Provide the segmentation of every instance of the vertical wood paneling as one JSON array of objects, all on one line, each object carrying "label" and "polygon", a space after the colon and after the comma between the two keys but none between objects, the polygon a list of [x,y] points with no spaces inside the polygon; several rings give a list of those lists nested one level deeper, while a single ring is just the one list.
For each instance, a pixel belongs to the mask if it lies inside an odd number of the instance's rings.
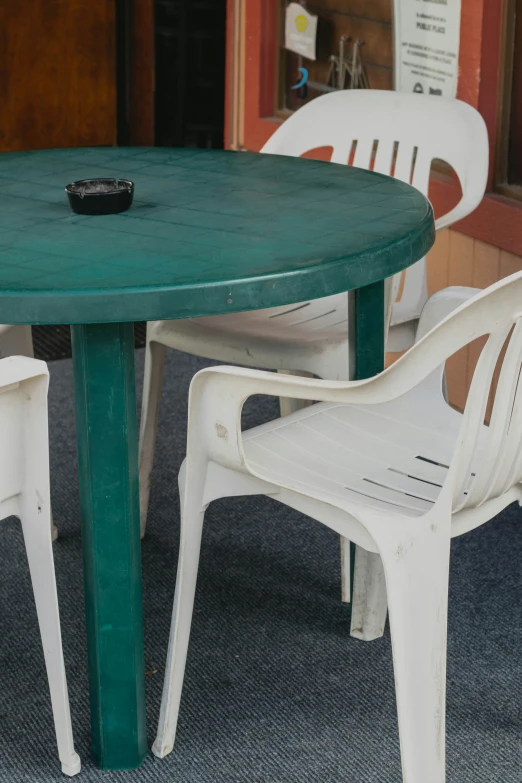
[{"label": "vertical wood paneling", "polygon": [[[474,239],[473,274],[473,286],[481,289],[487,287],[497,281],[500,276],[499,270],[500,266],[500,249]],[[467,372],[466,391],[469,390],[478,359],[487,338],[481,338],[472,343],[469,348]],[[489,421],[496,387],[498,380],[499,369],[497,368],[493,380],[492,389],[485,418]]]},{"label": "vertical wood paneling", "polygon": [[429,296],[447,286],[449,277],[449,253],[450,231],[446,229],[437,234],[435,245],[428,256],[427,263],[427,282]]},{"label": "vertical wood paneling", "polygon": [[522,269],[522,257],[505,251],[500,251],[500,279],[515,273]]},{"label": "vertical wood paneling", "polygon": [[475,239],[474,244],[473,267],[473,273],[472,286],[479,288],[484,288],[491,285],[500,279],[500,257],[501,253],[500,249]]},{"label": "vertical wood paneling", "polygon": [[449,231],[450,238],[449,243],[449,269],[448,284],[454,286],[472,286],[473,282],[474,252],[474,240],[470,237],[455,231]]},{"label": "vertical wood paneling", "polygon": [[[449,262],[448,285],[455,286],[472,286],[473,280],[474,243],[472,238],[454,231],[450,231],[449,248]],[[457,408],[463,410],[467,396],[467,384],[469,357],[469,348],[465,347],[448,359],[446,364],[448,389],[450,402]]]}]

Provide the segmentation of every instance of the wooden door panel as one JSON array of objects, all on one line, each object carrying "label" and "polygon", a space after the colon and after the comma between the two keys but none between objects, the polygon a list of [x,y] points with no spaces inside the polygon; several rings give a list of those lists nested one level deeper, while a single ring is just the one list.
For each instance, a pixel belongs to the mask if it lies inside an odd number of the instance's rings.
[{"label": "wooden door panel", "polygon": [[0,150],[5,151],[54,147],[113,145],[116,140],[116,72],[114,0],[0,0]]}]

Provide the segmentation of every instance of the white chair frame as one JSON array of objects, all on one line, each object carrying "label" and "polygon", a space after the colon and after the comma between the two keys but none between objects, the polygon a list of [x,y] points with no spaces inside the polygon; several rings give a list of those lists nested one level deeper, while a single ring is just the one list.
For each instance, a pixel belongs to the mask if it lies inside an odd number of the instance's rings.
[{"label": "white chair frame", "polygon": [[12,515],[21,521],[35,601],[50,691],[59,756],[64,774],[72,776],[80,772],[80,760],[74,749],[65,669],[64,664],[52,548],[47,409],[48,371],[44,362],[18,356],[0,359],[0,520]]},{"label": "white chair frame", "polygon": [[[215,499],[235,495],[265,494],[318,520],[363,549],[382,558],[388,598],[404,783],[445,783],[445,729],[446,643],[450,540],[485,523],[513,501],[522,502],[522,382],[522,275],[522,271],[477,294],[432,328],[433,323],[458,302],[459,296],[436,295],[425,307],[419,327],[420,339],[405,355],[382,374],[368,380],[344,383],[286,376],[244,368],[220,366],[197,373],[190,389],[187,458],[180,475],[182,514],[180,552],[169,650],[158,735],[152,751],[161,758],[173,749],[189,637],[205,508]],[[441,391],[444,361],[475,339],[488,336],[475,370],[463,415],[450,408]],[[320,403],[242,434],[241,409],[247,397],[256,394],[286,396]],[[378,472],[383,451],[366,447],[374,435],[360,411],[384,412],[391,429],[395,417],[402,427],[390,439],[392,459],[386,479],[367,484],[361,498],[356,472],[365,476],[370,462]],[[322,468],[318,437],[333,410],[346,417],[355,411],[359,437],[352,431],[345,441],[344,456],[336,454],[327,476]],[[490,425],[483,424],[495,369],[505,343],[507,347],[498,382]],[[278,448],[269,447],[267,437],[275,431],[288,432],[299,428],[299,444],[287,435],[283,463]],[[418,415],[412,434],[407,427],[414,410],[424,399],[429,385],[428,407]],[[350,478],[335,479],[333,464],[352,464]],[[385,450],[385,424],[381,423],[377,432]],[[438,379],[438,399],[432,398],[434,376]],[[258,444],[269,453],[260,457]],[[320,424],[308,426],[316,415]]]},{"label": "white chair frame", "polygon": [[[8,325],[0,324],[0,359],[12,356],[22,356],[34,358],[34,352],[31,325]],[[58,538],[58,530],[52,519],[51,513],[52,538],[53,542]]]},{"label": "white chair frame", "polygon": [[[262,153],[298,156],[319,147],[332,147],[331,162],[346,164],[353,155],[353,165],[393,176],[412,185],[427,195],[433,159],[441,159],[453,168],[461,184],[462,197],[456,206],[435,222],[438,231],[471,213],[482,200],[486,185],[488,168],[488,138],[485,123],[477,111],[463,102],[432,96],[373,90],[331,92],[305,105],[282,124],[264,146]],[[348,341],[348,294],[337,295],[299,304],[251,312],[175,321],[156,321],[148,324],[139,454],[141,527],[143,537],[146,527],[165,350],[169,347],[214,360],[336,380],[350,380],[350,356],[352,351]],[[413,344],[421,310],[427,298],[426,263],[424,257],[405,272],[403,291],[400,301],[394,303],[400,281],[399,275],[389,287],[387,349],[400,352]],[[350,601],[349,541],[341,540],[342,567],[342,600]],[[281,400],[281,415],[287,415],[304,403],[287,398]],[[382,635],[383,625],[362,632],[361,638],[370,639]]]}]

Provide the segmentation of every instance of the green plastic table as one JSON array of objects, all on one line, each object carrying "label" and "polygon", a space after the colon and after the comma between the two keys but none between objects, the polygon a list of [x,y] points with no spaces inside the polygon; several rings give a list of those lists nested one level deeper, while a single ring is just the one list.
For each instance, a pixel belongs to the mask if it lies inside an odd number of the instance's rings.
[{"label": "green plastic table", "polygon": [[[97,148],[0,154],[0,322],[16,324],[71,324],[79,462],[93,752],[102,769],[137,768],[146,754],[143,639],[133,321],[201,316],[275,306],[355,289],[356,377],[366,377],[382,370],[384,358],[384,280],[421,258],[435,241],[432,208],[420,193],[405,183],[363,170],[311,160],[245,153],[163,148]],[[101,176],[128,177],[136,182],[135,203],[126,214],[94,217],[76,216],[70,211],[63,188],[73,180]]]}]

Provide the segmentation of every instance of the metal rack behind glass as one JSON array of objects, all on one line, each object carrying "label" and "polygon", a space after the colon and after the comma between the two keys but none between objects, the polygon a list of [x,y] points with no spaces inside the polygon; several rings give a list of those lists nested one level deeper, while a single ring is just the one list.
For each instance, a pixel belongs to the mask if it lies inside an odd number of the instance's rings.
[{"label": "metal rack behind glass", "polygon": [[367,88],[392,89],[392,49],[391,0],[373,0],[367,17],[360,16],[360,0],[311,0],[301,3],[309,12],[318,15],[317,50],[317,59],[313,61],[284,49],[285,10],[288,4],[287,0],[281,0],[281,53],[279,75],[279,112],[284,114],[296,110],[303,104],[323,94],[341,89]]}]

